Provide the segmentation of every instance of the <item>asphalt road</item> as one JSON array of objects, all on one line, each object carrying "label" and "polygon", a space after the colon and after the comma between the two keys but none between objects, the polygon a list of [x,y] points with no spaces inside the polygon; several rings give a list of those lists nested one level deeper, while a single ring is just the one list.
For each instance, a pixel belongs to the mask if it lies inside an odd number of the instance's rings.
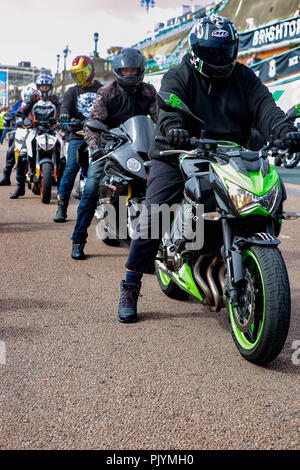
[{"label": "asphalt road", "polygon": [[[78,201],[71,198],[68,223],[56,225],[52,220],[56,210],[55,191],[50,205],[43,205],[38,197],[27,190],[25,197],[10,201],[9,196],[15,188],[14,173],[11,187],[0,187],[0,245],[1,249],[0,320],[0,411],[0,449],[94,449],[119,450],[254,449],[300,449],[299,417],[300,369],[300,298],[299,283],[300,245],[300,220],[284,223],[281,239],[281,247],[289,272],[292,296],[292,316],[288,339],[280,356],[266,367],[258,367],[244,360],[239,354],[231,338],[229,327],[224,313],[213,313],[193,300],[182,302],[169,299],[160,292],[154,275],[145,275],[139,304],[140,322],[128,325],[120,324],[117,320],[120,281],[123,276],[127,250],[125,246],[115,248],[107,247],[97,239],[93,222],[86,247],[87,260],[75,261],[70,258],[71,236],[74,226]],[[285,209],[300,210],[300,187],[288,185],[289,196]],[[4,145],[0,150],[0,169],[4,166]]]},{"label": "asphalt road", "polygon": [[292,169],[289,169],[285,168],[282,164],[282,166],[276,168],[282,178],[284,182],[294,184],[300,185],[300,166],[298,166]]}]

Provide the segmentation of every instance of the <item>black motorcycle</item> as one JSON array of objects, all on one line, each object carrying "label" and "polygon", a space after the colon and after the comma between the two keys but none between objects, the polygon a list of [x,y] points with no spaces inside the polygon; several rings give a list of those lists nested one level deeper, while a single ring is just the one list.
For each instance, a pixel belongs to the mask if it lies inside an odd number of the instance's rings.
[{"label": "black motorcycle", "polygon": [[98,121],[91,120],[86,123],[87,127],[94,132],[101,132],[106,143],[105,156],[95,161],[105,160],[103,175],[100,182],[98,205],[95,214],[97,221],[97,235],[105,243],[109,245],[118,244],[121,239],[129,242],[134,232],[144,202],[147,180],[147,168],[148,154],[153,137],[154,125],[150,118],[142,115],[132,117],[118,127],[110,130],[103,124]]}]

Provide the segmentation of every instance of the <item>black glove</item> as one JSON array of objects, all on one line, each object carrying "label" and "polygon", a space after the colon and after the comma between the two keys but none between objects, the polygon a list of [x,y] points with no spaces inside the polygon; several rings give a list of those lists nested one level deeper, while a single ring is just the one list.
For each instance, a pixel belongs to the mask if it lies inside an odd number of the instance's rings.
[{"label": "black glove", "polygon": [[101,147],[94,147],[89,149],[89,157],[91,160],[93,162],[97,160],[103,156],[104,154],[103,148]]},{"label": "black glove", "polygon": [[190,135],[188,131],[184,129],[180,128],[174,128],[167,131],[167,135],[166,136],[171,147],[175,149],[186,149],[189,147],[190,141]]},{"label": "black glove", "polygon": [[300,132],[288,132],[284,140],[285,144],[288,148],[290,154],[292,154],[300,151]]},{"label": "black glove", "polygon": [[69,123],[70,121],[70,114],[68,113],[62,113],[64,114],[60,114],[58,118],[58,121],[62,122],[66,122]]},{"label": "black glove", "polygon": [[82,121],[79,119],[72,119],[71,124],[72,129],[77,129],[79,130],[83,128],[83,121]]}]

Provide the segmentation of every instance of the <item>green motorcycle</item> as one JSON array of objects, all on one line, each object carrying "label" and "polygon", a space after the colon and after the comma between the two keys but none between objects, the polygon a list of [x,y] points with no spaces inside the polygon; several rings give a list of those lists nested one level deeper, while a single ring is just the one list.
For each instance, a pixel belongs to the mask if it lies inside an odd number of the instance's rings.
[{"label": "green motorcycle", "polygon": [[[191,139],[194,149],[190,151],[182,150],[164,150],[161,155],[178,155],[180,168],[185,182],[183,201],[176,209],[170,231],[165,233],[156,260],[156,273],[161,290],[168,296],[175,299],[185,299],[191,295],[214,311],[220,311],[223,307],[227,309],[233,339],[241,355],[250,362],[261,365],[267,364],[278,356],[284,346],[289,328],[291,307],[289,278],[283,258],[278,246],[280,242],[277,238],[280,232],[282,220],[293,220],[300,214],[283,212],[283,202],[286,198],[285,188],[276,171],[267,158],[271,149],[284,148],[283,141],[273,141],[258,152],[248,151],[234,143],[207,139],[203,130],[200,139]],[[175,107],[190,117],[200,121],[176,95],[165,92],[159,92],[158,100],[161,108],[170,111]],[[156,141],[167,142],[165,137],[155,137]],[[296,117],[300,108],[295,107],[293,112]],[[285,120],[293,118],[291,111]]]}]

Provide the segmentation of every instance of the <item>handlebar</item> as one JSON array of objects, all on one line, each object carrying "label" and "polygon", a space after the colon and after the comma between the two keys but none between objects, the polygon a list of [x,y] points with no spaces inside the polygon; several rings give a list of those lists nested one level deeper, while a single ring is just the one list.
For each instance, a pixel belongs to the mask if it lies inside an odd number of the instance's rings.
[{"label": "handlebar", "polygon": [[[215,160],[214,156],[215,156],[218,147],[222,147],[221,143],[225,141],[203,138],[189,138],[189,149],[173,149],[162,151],[161,150],[160,155],[173,155],[183,153],[187,154],[194,157],[196,156],[200,156],[209,160]],[[268,143],[257,152],[263,158],[268,158],[270,150],[273,155],[278,153],[278,151],[283,150],[287,151],[287,147],[283,140],[278,139]],[[154,140],[157,142],[165,144],[170,144],[167,138],[163,136],[156,136]],[[239,146],[231,148],[231,152],[238,149],[247,150],[240,146]],[[218,158],[220,157],[220,153],[218,153]]]},{"label": "handlebar", "polygon": [[63,128],[65,127],[67,128],[71,128],[75,130],[75,129],[79,130],[83,129],[84,123],[85,122],[79,119],[75,119],[73,120],[68,122],[62,121],[59,122],[58,125]]},{"label": "handlebar", "polygon": [[49,127],[53,126],[62,128],[66,127],[70,127],[73,129],[82,129],[83,127],[84,121],[79,120],[75,120],[68,122],[60,122],[53,118],[48,119],[50,120],[44,121],[40,121],[34,120],[27,124],[25,122],[26,117],[21,124],[21,121],[20,124],[25,127],[29,128],[44,127]]},{"label": "handlebar", "polygon": [[[193,148],[197,148],[201,139],[191,138],[189,140],[189,145],[191,149]],[[169,144],[167,137],[160,136],[156,136],[155,139],[156,142],[162,143]]]}]

